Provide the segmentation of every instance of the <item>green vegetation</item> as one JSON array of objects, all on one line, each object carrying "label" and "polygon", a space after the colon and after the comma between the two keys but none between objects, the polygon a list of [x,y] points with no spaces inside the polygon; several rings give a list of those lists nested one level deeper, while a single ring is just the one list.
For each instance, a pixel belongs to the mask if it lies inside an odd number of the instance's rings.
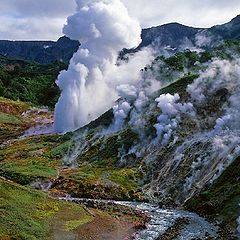
[{"label": "green vegetation", "polygon": [[65,223],[65,227],[66,231],[71,231],[76,229],[80,226],[87,223],[91,222],[93,219],[93,217],[91,216],[87,216],[89,217],[86,217],[82,219],[78,220],[74,220],[68,221]]},{"label": "green vegetation", "polygon": [[193,82],[199,75],[195,74],[188,74],[190,75],[186,75],[175,82],[160,90],[159,91],[158,95],[162,94],[166,94],[168,93],[172,94],[179,93],[183,99],[187,94],[186,90],[187,86]]},{"label": "green vegetation", "polygon": [[61,173],[61,177],[57,180],[52,191],[66,192],[75,197],[77,197],[103,199],[128,200],[141,200],[142,195],[141,191],[139,187],[139,181],[143,175],[140,174],[138,169],[131,168],[131,169],[124,168],[120,169],[108,168],[101,168],[90,165],[85,164],[80,166],[74,170],[69,170]]},{"label": "green vegetation", "polygon": [[[60,191],[66,191],[80,197],[83,196],[94,197],[96,192],[93,187],[99,185],[102,193],[107,186],[109,191],[104,198],[129,199],[134,195],[134,198],[140,198],[137,194],[138,190],[138,182],[141,176],[138,169],[133,167],[129,168],[120,168],[116,165],[119,159],[118,154],[120,148],[123,148],[127,152],[137,139],[137,134],[129,130],[125,130],[121,134],[110,136],[100,140],[93,144],[90,137],[89,142],[88,150],[79,156],[78,163],[78,168],[74,169],[66,169],[62,168],[63,162],[63,157],[72,147],[72,142],[69,135],[63,136],[51,135],[53,136],[40,136],[19,140],[2,148],[0,152],[0,174],[5,177],[23,185],[27,185],[38,179],[48,179],[56,183],[56,189]],[[63,188],[62,181],[58,182],[57,175],[65,182]],[[112,192],[110,189],[116,189]]]},{"label": "green vegetation", "polygon": [[209,187],[202,191],[200,194],[193,197],[186,203],[186,207],[188,210],[200,212],[198,213],[212,217],[216,217],[224,221],[224,225],[227,227],[236,228],[236,220],[240,213],[240,205],[239,207],[240,199],[240,187],[239,183],[240,161],[240,157],[238,157],[223,173],[212,186]]},{"label": "green vegetation", "polygon": [[204,51],[200,53],[186,49],[185,51],[176,53],[176,54],[168,58],[161,57],[157,58],[160,59],[164,62],[174,71],[178,71],[183,72],[186,68],[186,70],[190,69],[194,69],[196,68],[195,64],[199,62],[204,63],[209,61],[213,56],[214,55],[207,51]]},{"label": "green vegetation", "polygon": [[0,173],[3,176],[13,180],[24,185],[28,184],[39,178],[48,178],[53,177],[57,175],[57,173],[56,169],[46,166],[41,165],[43,164],[36,164],[32,163],[28,164],[25,166],[19,163],[9,163],[7,164],[1,164]]},{"label": "green vegetation", "polygon": [[214,57],[217,57],[221,59],[233,59],[235,56],[240,54],[240,40],[227,40],[212,50],[211,53]]},{"label": "green vegetation", "polygon": [[88,128],[91,133],[92,129],[94,129],[100,126],[104,127],[108,127],[112,122],[113,118],[113,112],[112,109],[109,110],[103,114],[98,118],[87,125],[87,129]]},{"label": "green vegetation", "polygon": [[54,158],[59,158],[64,157],[64,154],[65,156],[70,148],[71,148],[73,144],[71,140],[64,142],[51,150],[49,153],[50,156]]},{"label": "green vegetation", "polygon": [[2,113],[0,111],[0,124],[9,124],[18,125],[22,123],[22,121],[18,118],[14,116],[8,114]]},{"label": "green vegetation", "polygon": [[166,59],[165,58],[165,63],[167,63],[171,68],[173,70],[183,71],[184,69],[185,58],[183,54],[182,53],[178,53],[173,56]]},{"label": "green vegetation", "polygon": [[15,138],[22,134],[26,129],[28,124],[26,123],[22,117],[22,113],[26,111],[30,108],[30,105],[26,103],[19,101],[15,101],[7,99],[0,97],[0,143],[1,143],[10,139]]},{"label": "green vegetation", "polygon": [[15,100],[19,100],[37,105],[53,107],[56,102],[59,95],[59,90],[55,83],[55,81],[60,71],[66,68],[66,64],[60,63],[56,63],[48,65],[43,65],[32,62],[30,62],[19,60],[15,60],[9,59],[3,56],[0,56],[0,96]]},{"label": "green vegetation", "polygon": [[114,182],[124,187],[129,191],[127,192],[134,191],[138,188],[138,181],[140,177],[143,177],[140,174],[136,169],[132,168],[122,168],[124,169],[119,169],[112,171],[109,179]]},{"label": "green vegetation", "polygon": [[16,115],[20,116],[23,112],[27,111],[30,107],[30,104],[23,102],[19,101],[15,101],[1,97],[0,98],[0,112],[6,113],[7,114]]},{"label": "green vegetation", "polygon": [[53,202],[47,203],[47,196],[44,194],[33,190],[29,190],[25,188],[19,186],[15,184],[6,182],[0,179],[1,203],[0,233],[0,237],[6,239],[7,237],[11,238],[20,239],[46,239],[48,231],[48,217],[54,214],[54,212],[58,210],[58,205]]},{"label": "green vegetation", "polygon": [[82,224],[90,221],[94,218],[80,206],[58,201],[51,199],[45,194],[41,192],[23,187],[0,178],[0,204],[1,210],[0,226],[1,224],[0,233],[0,239],[21,239],[25,240],[32,239],[44,240],[49,239],[53,239],[53,233],[54,225],[59,222],[58,227],[58,231],[66,231],[66,225],[67,227],[67,231],[73,230],[77,223]]},{"label": "green vegetation", "polygon": [[227,40],[215,48],[206,50],[199,53],[198,52],[187,49],[182,52],[178,52],[174,55],[167,58],[163,56],[159,56],[154,60],[152,64],[146,67],[142,71],[154,70],[155,74],[157,69],[158,74],[155,78],[159,79],[162,83],[166,83],[176,81],[178,77],[184,74],[186,75],[191,75],[198,74],[200,70],[207,66],[207,64],[210,60],[214,58],[227,59],[233,59],[235,55],[240,55],[240,40]]},{"label": "green vegetation", "polygon": [[6,177],[19,183],[25,185],[30,183],[38,178],[50,178],[56,176],[58,168],[62,165],[60,158],[54,157],[50,154],[52,148],[59,145],[67,137],[61,136],[56,136],[43,136],[21,140],[18,141],[1,149],[0,154],[0,171],[1,175]]},{"label": "green vegetation", "polygon": [[[116,134],[115,134],[101,138],[97,141],[92,143],[90,138],[89,141],[88,139],[89,145],[88,150],[81,154],[78,158],[78,162],[83,162],[94,163],[95,166],[104,167],[110,166],[114,166],[117,162],[119,158],[118,156],[119,152],[119,149],[121,149],[125,152],[128,152],[129,150],[134,144],[138,139],[138,135],[130,129],[126,129]],[[57,149],[53,149],[54,152]]]},{"label": "green vegetation", "polygon": [[[139,180],[141,178],[141,174],[137,168],[132,166],[131,168],[124,167],[121,168],[118,166],[119,156],[118,156],[120,148],[127,152],[138,138],[137,134],[128,129],[118,134],[115,134],[98,139],[93,139],[89,136],[86,137],[88,143],[86,149],[78,156],[77,160],[78,168],[66,170],[60,173],[61,177],[64,177],[64,182],[68,182],[67,187],[69,192],[71,192],[74,196],[95,198],[100,197],[104,198],[127,199],[131,198],[134,194],[138,192]],[[50,152],[50,156],[61,156],[72,145],[71,141],[68,141],[54,148]],[[62,187],[62,182],[58,183],[57,189],[64,190]],[[138,195],[133,197],[139,199]]]}]

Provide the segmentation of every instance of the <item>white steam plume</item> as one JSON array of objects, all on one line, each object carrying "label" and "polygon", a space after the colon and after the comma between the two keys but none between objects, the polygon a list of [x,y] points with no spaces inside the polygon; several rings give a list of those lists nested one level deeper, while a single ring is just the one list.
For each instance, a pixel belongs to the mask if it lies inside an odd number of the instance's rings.
[{"label": "white steam plume", "polygon": [[215,39],[217,38],[213,36],[209,31],[206,30],[202,30],[198,32],[195,36],[195,42],[196,46],[201,48],[204,47],[208,47],[213,45],[213,43],[219,42],[220,39]]},{"label": "white steam plume", "polygon": [[[204,66],[203,71],[197,79],[193,83],[188,86],[187,90],[190,95],[193,106],[198,110],[198,107],[205,108],[214,108],[215,101],[220,101],[218,106],[216,106],[216,123],[213,122],[211,131],[208,126],[185,138],[184,142],[178,146],[159,172],[159,178],[158,183],[161,187],[161,191],[166,196],[171,195],[181,203],[192,196],[207,184],[211,184],[218,179],[225,169],[239,157],[240,153],[240,104],[240,58],[230,60],[222,60],[216,59]],[[174,133],[176,124],[178,124],[179,114],[172,105],[176,103],[174,100],[162,98],[166,102],[161,108],[163,112],[175,114],[167,114],[166,121],[160,120],[160,131],[163,127],[166,133]],[[212,101],[218,92],[222,93],[221,100]],[[201,115],[205,112],[201,112],[196,111],[196,120],[201,119]],[[178,187],[173,194],[170,185]],[[185,168],[191,163],[188,169]],[[210,122],[212,117],[208,117]]]},{"label": "white steam plume", "polygon": [[126,118],[127,118],[130,111],[132,107],[131,106],[128,102],[125,101],[120,103],[119,104],[114,106],[113,109],[114,117],[114,121],[112,125],[111,127],[110,125],[110,132],[114,132],[120,130],[122,127]]},{"label": "white steam plume", "polygon": [[[120,0],[76,0],[77,6],[77,13],[68,18],[68,22],[65,26],[63,32],[72,39],[79,40],[82,44],[71,60],[68,70],[60,73],[57,83],[62,92],[55,109],[55,130],[59,132],[67,132],[78,128],[88,123],[97,117],[110,107],[111,107],[118,96],[115,90],[116,86],[124,83],[134,81],[143,63],[139,66],[140,62],[138,58],[142,55],[146,56],[143,60],[149,59],[150,53],[147,51],[140,53],[130,61],[131,70],[126,78],[125,74],[129,67],[125,66],[116,66],[118,52],[124,48],[131,48],[137,46],[140,42],[141,29],[139,24],[129,16],[126,8]],[[122,77],[120,70],[125,70]]]},{"label": "white steam plume", "polygon": [[156,140],[162,144],[163,145],[167,145],[174,134],[178,126],[178,125],[181,121],[181,115],[184,114],[194,114],[193,107],[194,106],[190,103],[179,103],[180,98],[179,94],[173,94],[175,95],[167,94],[166,94],[159,95],[161,96],[154,101],[158,102],[158,107],[160,108],[161,112],[161,113],[158,118],[158,123],[154,125],[155,128],[157,132],[157,136]]},{"label": "white steam plume", "polygon": [[239,91],[240,87],[239,81],[240,75],[240,59],[236,59],[231,61],[225,60],[214,59],[212,63],[208,65],[207,69],[201,73],[200,77],[194,81],[194,83],[188,86],[187,90],[195,104],[200,105],[204,103],[207,99],[207,97],[213,95],[218,90],[224,88],[228,89],[231,92],[235,92]]}]

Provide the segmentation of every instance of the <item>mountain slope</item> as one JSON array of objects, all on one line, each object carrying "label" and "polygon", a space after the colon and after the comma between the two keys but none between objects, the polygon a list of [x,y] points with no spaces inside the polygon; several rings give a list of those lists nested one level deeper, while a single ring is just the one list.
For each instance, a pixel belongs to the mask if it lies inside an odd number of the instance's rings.
[{"label": "mountain slope", "polygon": [[[239,158],[239,132],[238,115],[239,111],[238,104],[233,101],[239,94],[239,72],[240,41],[228,41],[209,51],[198,53],[187,50],[169,58],[159,57],[152,64],[142,71],[145,76],[151,76],[150,72],[158,73],[164,87],[152,93],[148,98],[141,109],[137,109],[140,98],[135,101],[122,98],[117,104],[119,108],[126,100],[132,108],[124,120],[124,125],[113,132],[111,127],[116,119],[116,115],[113,116],[111,111],[103,115],[94,122],[75,132],[77,142],[64,159],[67,165],[84,165],[90,162],[92,167],[100,168],[108,163],[115,169],[121,168],[142,169],[138,182],[142,190],[141,194],[143,198],[156,202],[163,207],[177,207],[184,206],[187,201],[203,191],[213,191],[214,201],[220,201],[218,197],[222,193],[214,193],[219,190],[218,178],[221,183],[221,192],[228,194],[229,186],[234,185],[239,177],[239,173],[236,170],[234,178],[228,177],[228,167],[238,166]],[[219,214],[219,218],[228,228],[236,228],[236,220],[240,213],[239,205],[240,197],[239,189],[234,189],[234,200],[227,196],[222,201],[227,201],[219,204],[219,209],[214,209],[214,218]],[[220,211],[223,203],[231,209],[231,220],[228,211]],[[194,205],[190,210],[195,210],[198,205]],[[220,176],[226,174],[222,182]],[[235,55],[234,59],[231,54],[233,51]]]},{"label": "mountain slope", "polygon": [[[220,222],[226,231],[220,239],[231,239],[237,226],[236,220],[240,214],[239,204],[240,200],[239,184],[240,128],[239,120],[240,116],[239,98],[240,94],[240,41],[236,39],[222,42],[223,37],[220,29],[227,27],[222,25],[211,29],[221,44],[215,47],[209,45],[205,51],[183,50],[169,56],[159,54],[152,63],[141,70],[142,78],[135,95],[122,97],[116,102],[114,107],[89,124],[74,132],[63,135],[52,134],[43,136],[36,125],[30,131],[35,132],[36,136],[17,138],[23,134],[29,119],[24,116],[34,119],[42,115],[42,120],[46,120],[53,113],[33,109],[27,113],[21,114],[31,106],[1,99],[1,125],[7,130],[2,132],[1,139],[11,140],[3,143],[0,149],[0,175],[20,184],[42,189],[49,183],[49,192],[63,195],[68,194],[74,197],[146,201],[154,202],[163,208],[186,208],[200,213]],[[189,39],[193,33],[194,37],[199,33],[212,40],[210,30],[196,30],[175,24],[165,25],[166,43],[170,42],[174,45],[177,37],[184,35]],[[237,30],[239,22],[237,17],[228,27],[229,37],[238,38]],[[6,58],[2,59],[4,70],[15,73],[16,69],[9,64],[5,65]],[[42,69],[40,65],[27,65],[27,69],[31,68],[30,75],[35,74],[34,69]],[[149,34],[148,44],[154,39],[156,34],[153,29],[154,35]],[[176,34],[167,30],[170,25]],[[25,80],[19,86],[25,87]],[[131,106],[124,113],[126,105]]]},{"label": "mountain slope", "polygon": [[228,39],[239,39],[240,37],[240,15],[238,15],[228,23],[222,25],[218,25],[213,27],[209,29],[209,32],[213,34],[213,35],[217,35],[221,37],[221,38],[225,40]]},{"label": "mountain slope", "polygon": [[74,41],[64,36],[59,38],[57,42],[51,41],[14,41],[0,40],[0,54],[12,58],[23,60],[35,61],[35,62],[43,64],[48,64],[56,62],[56,61],[61,62],[68,63],[72,56],[74,52],[76,52],[80,45],[78,41]]},{"label": "mountain slope", "polygon": [[[84,240],[95,239],[115,239],[116,235],[122,239],[129,237],[134,233],[139,226],[141,220],[141,215],[137,216],[137,214],[132,211],[132,213],[128,212],[128,215],[119,213],[121,211],[116,208],[109,207],[108,211],[106,206],[104,210],[89,209],[84,206],[54,199],[50,197],[45,193],[30,188],[24,187],[0,177],[0,198],[1,202],[0,235],[0,239],[36,239],[40,240],[67,239],[80,239]],[[122,210],[125,211],[124,206]]]},{"label": "mountain slope", "polygon": [[197,48],[207,48],[218,45],[220,43],[225,40],[232,39],[240,39],[240,14],[228,23],[211,27],[212,28],[196,28],[187,26],[177,23],[170,23],[155,27],[143,29],[141,37],[142,41],[140,45],[136,49],[124,50],[122,54],[134,52],[138,51],[144,47],[151,46],[162,53],[166,53],[171,54],[175,53],[180,50],[181,51],[187,48],[192,49]]},{"label": "mountain slope", "polygon": [[[228,167],[235,166],[238,160],[239,128],[238,124],[229,125],[227,130],[215,126],[228,112],[238,119],[238,115],[234,114],[239,111],[237,105],[231,106],[231,100],[237,96],[239,83],[236,79],[237,73],[224,76],[231,82],[221,81],[223,73],[228,73],[226,66],[238,70],[238,61],[228,53],[233,51],[240,56],[240,41],[228,41],[209,52],[196,53],[188,50],[168,58],[160,56],[148,67],[141,72],[147,76],[153,71],[158,73],[157,81],[162,81],[162,87],[149,95],[141,110],[137,110],[133,100],[121,99],[116,103],[119,107],[125,101],[129,101],[132,107],[131,111],[123,121],[123,125],[119,129],[111,130],[116,118],[114,111],[110,110],[88,125],[72,133],[61,136],[52,135],[48,136],[37,136],[19,140],[2,147],[0,169],[1,175],[19,183],[38,187],[37,180],[42,185],[46,181],[51,181],[50,191],[79,197],[130,200],[148,200],[156,202],[163,207],[181,207],[187,205],[189,209],[203,213],[209,208],[209,198],[206,204],[201,201],[202,192],[210,191],[213,202],[219,202],[219,189],[227,195],[229,187],[239,178],[239,172],[235,173],[234,179],[228,176]],[[212,210],[212,216],[222,220],[227,227],[235,228],[239,210],[238,202],[240,198],[239,189],[234,189],[234,202],[229,197],[222,198],[231,209],[231,219],[228,212],[218,209]],[[204,102],[199,102],[201,98],[194,98],[193,93],[205,95]],[[163,106],[167,106],[174,111],[169,113]],[[167,102],[159,107],[162,98]],[[221,175],[225,172],[226,176],[221,180]],[[211,77],[203,78],[208,72]],[[193,91],[196,84],[198,92]],[[216,76],[211,72],[216,69]],[[60,167],[63,161],[65,167]],[[219,203],[219,207],[226,203]],[[218,178],[221,184],[217,183]],[[195,200],[192,204],[191,199]]]},{"label": "mountain slope", "polygon": [[148,46],[154,44],[152,45],[166,46],[170,46],[173,48],[177,48],[182,44],[184,44],[184,41],[194,40],[194,36],[202,29],[185,26],[177,23],[169,23],[171,24],[167,24],[160,26],[144,29],[142,31],[142,36],[141,34],[142,41],[138,48],[140,48]]}]

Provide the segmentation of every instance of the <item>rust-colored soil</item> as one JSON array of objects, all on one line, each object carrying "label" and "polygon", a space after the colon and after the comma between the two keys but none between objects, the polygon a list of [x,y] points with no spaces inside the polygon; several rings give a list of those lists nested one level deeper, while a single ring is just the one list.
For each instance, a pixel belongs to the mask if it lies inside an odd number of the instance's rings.
[{"label": "rust-colored soil", "polygon": [[117,219],[113,217],[108,214],[96,209],[91,209],[92,217],[93,215],[93,220],[88,223],[81,225],[74,230],[69,231],[64,228],[63,224],[70,216],[72,219],[71,213],[66,212],[64,217],[63,215],[59,220],[59,218],[54,221],[51,233],[51,239],[57,240],[61,239],[62,240],[120,240],[131,239],[129,238],[136,230],[134,223],[122,221]]},{"label": "rust-colored soil", "polygon": [[114,218],[107,214],[99,213],[99,211],[95,210],[94,209],[94,213],[95,217],[93,221],[80,227],[77,231],[77,239],[88,240],[98,239],[101,240],[120,240],[125,239],[136,231],[133,223],[125,222],[123,222]]}]

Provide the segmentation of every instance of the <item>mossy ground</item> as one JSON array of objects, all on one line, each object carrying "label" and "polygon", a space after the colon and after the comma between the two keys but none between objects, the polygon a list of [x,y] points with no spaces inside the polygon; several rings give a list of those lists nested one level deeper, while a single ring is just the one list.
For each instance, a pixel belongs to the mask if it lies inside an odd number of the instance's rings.
[{"label": "mossy ground", "polygon": [[28,103],[23,102],[19,101],[15,101],[1,97],[0,98],[0,112],[1,112],[13,115],[20,115],[24,112],[28,110],[30,108],[30,104]]},{"label": "mossy ground", "polygon": [[18,118],[14,116],[4,113],[0,113],[0,124],[11,124],[16,125],[20,124],[18,125],[22,124],[22,121]]},{"label": "mossy ground", "polygon": [[27,240],[32,239],[43,240],[60,239],[64,240],[71,239],[80,239],[84,240],[95,239],[100,239],[104,240],[107,235],[109,239],[115,240],[116,235],[120,235],[122,239],[135,231],[135,228],[143,225],[141,217],[129,212],[123,213],[116,212],[116,210],[112,210],[107,207],[104,210],[88,209],[79,205],[63,201],[56,200],[48,197],[46,193],[19,185],[3,178],[0,178],[0,227],[0,239],[6,239]]},{"label": "mossy ground", "polygon": [[123,146],[127,152],[137,137],[135,134],[127,130],[118,135],[112,135],[100,140],[95,145],[90,142],[88,150],[79,156],[77,167],[65,167],[63,163],[63,158],[73,147],[73,141],[70,135],[61,136],[55,135],[29,137],[25,139],[19,139],[2,146],[0,150],[0,174],[5,177],[23,185],[29,185],[35,181],[47,179],[54,183],[53,192],[59,191],[64,194],[71,194],[77,197],[87,197],[96,198],[98,197],[118,199],[139,199],[141,195],[139,189],[139,182],[142,172],[136,167],[125,167],[121,168],[117,165],[119,148]]},{"label": "mossy ground", "polygon": [[[134,166],[127,166],[119,167],[118,164],[120,159],[119,152],[120,147],[127,152],[134,143],[138,135],[127,129],[118,134],[114,134],[96,139],[92,142],[91,137],[87,136],[85,141],[87,141],[88,145],[84,151],[77,157],[77,167],[72,169],[64,169],[59,173],[64,179],[74,183],[75,188],[72,194],[83,197],[117,199],[139,199],[140,196],[139,191],[139,182],[142,173],[138,168],[137,164]],[[58,155],[62,155],[60,150],[66,151],[66,146],[71,146],[71,142],[67,142],[59,146],[51,151],[51,154]],[[60,190],[62,187],[62,179],[60,182]]]},{"label": "mossy ground", "polygon": [[188,73],[188,74],[177,80],[176,82],[172,83],[156,92],[153,96],[155,98],[160,96],[158,95],[164,94],[168,94],[166,93],[172,94],[179,93],[182,101],[185,101],[189,96],[186,90],[188,85],[192,83],[199,75],[190,73]]},{"label": "mossy ground", "polygon": [[[0,180],[1,217],[0,220],[0,239],[39,239],[54,239],[52,230],[55,223],[60,221],[61,223],[59,227],[61,231],[72,231],[74,229],[71,223],[77,222],[79,226],[93,220],[92,215],[81,207],[81,206],[55,200],[51,199],[44,193],[31,189],[26,188],[14,183],[1,179]],[[61,217],[67,213],[68,217],[63,218]]]},{"label": "mossy ground", "polygon": [[48,137],[40,136],[41,137],[29,138],[15,141],[6,146],[1,147],[0,156],[0,171],[2,176],[4,176],[21,184],[28,184],[38,178],[49,178],[53,177],[57,175],[57,169],[61,166],[61,162],[56,158],[51,158],[48,154],[51,148],[57,145],[61,141],[61,137],[55,136]]},{"label": "mossy ground", "polygon": [[0,144],[6,141],[19,136],[27,129],[28,125],[23,119],[22,117],[22,113],[26,111],[30,108],[30,104],[19,101],[14,101],[4,98],[0,97]]},{"label": "mossy ground", "polygon": [[108,199],[125,200],[141,200],[141,193],[138,182],[141,176],[138,169],[130,168],[125,168],[121,169],[108,167],[106,168],[100,168],[93,165],[85,163],[81,165],[76,169],[66,169],[61,171],[59,178],[54,181],[54,185],[51,191],[59,191],[64,193],[68,193],[75,197],[96,198]]}]

